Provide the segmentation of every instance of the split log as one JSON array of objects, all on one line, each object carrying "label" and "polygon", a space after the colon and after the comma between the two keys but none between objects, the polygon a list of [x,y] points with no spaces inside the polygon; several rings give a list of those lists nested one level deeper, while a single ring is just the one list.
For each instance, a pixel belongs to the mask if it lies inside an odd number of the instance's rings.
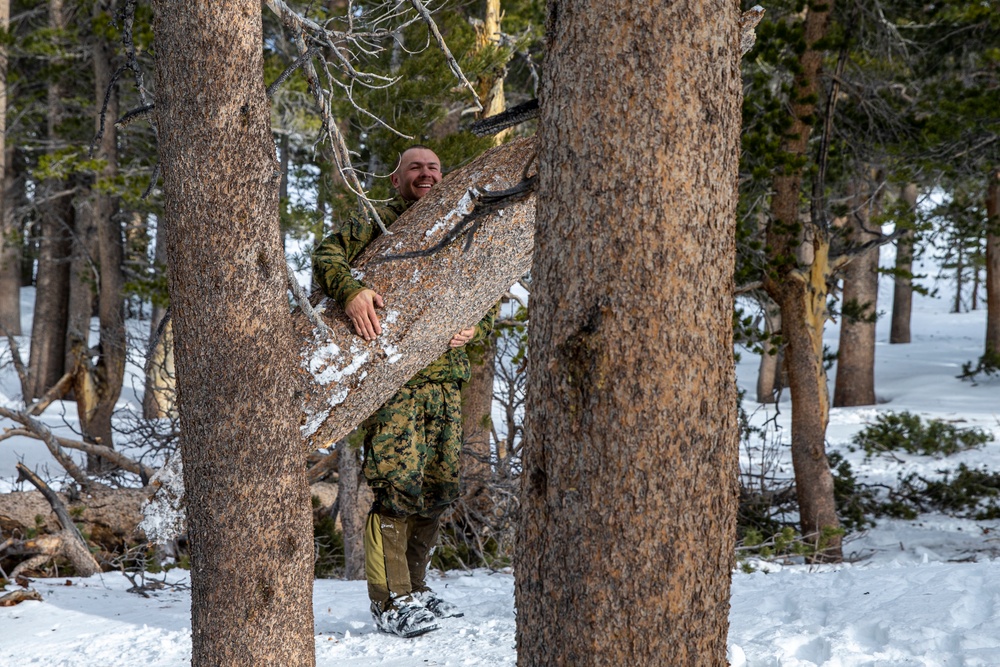
[{"label": "split log", "polygon": [[409,379],[448,349],[448,342],[455,333],[478,322],[509,287],[530,270],[535,208],[534,193],[530,192],[477,209],[473,236],[462,234],[438,250],[432,250],[446,242],[457,225],[467,224],[481,192],[506,190],[525,182],[534,157],[534,138],[517,140],[490,150],[446,178],[410,208],[391,226],[390,233],[375,240],[352,266],[353,273],[383,297],[382,334],[370,343],[357,336],[338,304],[318,293],[310,299],[329,329],[317,327],[301,310],[296,313],[296,331],[301,341],[301,372],[306,385],[301,430],[310,451],[332,445],[370,415]]},{"label": "split log", "polygon": [[15,605],[21,602],[30,600],[35,601],[43,601],[42,597],[36,590],[16,590],[0,596],[0,607],[7,607]]}]

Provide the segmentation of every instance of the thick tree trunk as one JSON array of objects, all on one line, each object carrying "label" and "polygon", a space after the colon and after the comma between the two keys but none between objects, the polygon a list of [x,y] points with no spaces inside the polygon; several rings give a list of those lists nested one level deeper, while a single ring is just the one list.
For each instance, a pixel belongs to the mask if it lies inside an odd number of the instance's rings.
[{"label": "thick tree trunk", "polygon": [[[73,213],[70,198],[60,194],[66,184],[49,178],[40,188],[42,197],[46,200],[40,208],[40,235],[35,308],[33,316],[32,337],[29,366],[31,393],[25,400],[38,397],[61,378],[65,371],[70,279],[70,258],[72,250]],[[63,115],[63,101],[65,86],[57,76],[49,83],[47,93],[47,136],[55,151]],[[49,0],[49,27],[59,35],[66,28],[66,19],[62,0]]]},{"label": "thick tree trunk", "polygon": [[310,502],[296,417],[300,402],[294,359],[287,351],[296,348],[286,301],[287,275],[280,239],[276,163],[263,75],[261,4],[246,0],[224,3],[178,3],[154,1],[156,110],[163,178],[171,298],[178,378],[178,396],[192,560],[192,665],[226,666],[267,665],[290,667],[314,664],[312,593],[313,545]]},{"label": "thick tree trunk", "polygon": [[[20,288],[21,254],[20,231],[16,224],[12,203],[13,177],[13,146],[8,147],[6,142],[7,84],[8,56],[6,44],[0,43],[0,328],[13,335],[21,335],[20,302],[19,294]],[[0,0],[0,29],[6,32],[9,28],[10,6],[9,0]]]},{"label": "thick tree trunk", "polygon": [[[773,179],[774,189],[771,205],[772,220],[767,229],[767,244],[770,249],[769,262],[775,271],[765,273],[764,287],[780,308],[792,406],[792,453],[803,535],[811,536],[823,547],[822,558],[839,561],[842,555],[832,476],[825,454],[825,432],[828,420],[829,398],[822,358],[823,350],[822,338],[826,317],[827,280],[830,272],[828,231],[810,225],[807,232],[800,231],[804,224],[800,215],[800,201],[803,172],[801,167],[781,170]],[[782,146],[792,165],[807,154],[809,137],[816,112],[823,52],[812,47],[828,33],[833,2],[808,7],[805,19],[805,48],[799,59],[801,69],[794,80],[791,125]]]},{"label": "thick tree trunk", "polygon": [[990,173],[987,195],[987,205],[988,227],[986,251],[986,274],[987,320],[985,351],[987,355],[1000,355],[1000,167]]},{"label": "thick tree trunk", "polygon": [[448,176],[409,209],[392,225],[391,234],[378,237],[353,264],[353,270],[385,299],[381,336],[369,343],[355,335],[343,309],[317,292],[312,298],[330,329],[322,332],[300,310],[294,317],[300,344],[300,372],[306,386],[302,432],[309,449],[323,448],[343,437],[379,407],[413,375],[443,353],[454,333],[478,322],[508,288],[530,269],[534,196],[504,200],[473,224],[479,224],[466,251],[466,234],[429,256],[393,259],[411,251],[422,252],[439,245],[473,208],[472,188],[498,190],[516,186],[535,155],[534,139],[520,139],[495,148]]},{"label": "thick tree trunk", "polygon": [[[756,390],[757,394],[757,402],[763,404],[772,404],[777,402],[778,391],[784,386],[783,381],[782,363],[783,355],[781,349],[768,340],[763,343],[763,353],[760,360]],[[777,305],[769,298],[761,297],[766,333],[770,335],[781,333],[781,313]]]},{"label": "thick tree trunk", "polygon": [[[833,404],[836,408],[876,404],[874,380],[875,344],[877,310],[879,246],[875,247],[856,257],[846,266],[843,275],[842,307],[837,366]],[[872,214],[878,203],[867,191],[867,186],[855,182],[851,201],[852,211],[848,218],[847,240],[853,245],[860,245],[878,238],[881,232],[870,228]]]},{"label": "thick tree trunk", "polygon": [[[913,277],[912,272],[914,233],[913,229],[909,229],[897,238],[892,317],[889,344],[907,344],[911,342],[911,333],[910,329],[913,291],[912,286]],[[911,211],[915,211],[918,193],[917,184],[909,183],[903,188],[902,197]]]},{"label": "thick tree trunk", "polygon": [[541,92],[538,216],[532,277],[531,366],[522,480],[522,519],[515,559],[518,665],[726,665],[730,573],[733,565],[737,487],[736,399],[732,355],[732,283],[741,95],[736,4],[727,2],[639,4],[618,0],[598,3],[562,2],[550,6],[549,38]]}]

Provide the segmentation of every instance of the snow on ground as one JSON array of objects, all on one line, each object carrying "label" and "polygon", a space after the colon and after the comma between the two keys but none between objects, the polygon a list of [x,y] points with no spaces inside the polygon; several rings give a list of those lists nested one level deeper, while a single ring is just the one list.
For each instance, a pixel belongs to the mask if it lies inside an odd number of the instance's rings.
[{"label": "snow on ground", "polygon": [[[934,514],[913,521],[884,520],[862,535],[854,535],[845,547],[852,561],[835,567],[759,563],[756,573],[734,573],[729,648],[733,667],[1000,666],[1000,521],[975,521]],[[845,455],[860,479],[892,483],[900,472],[930,475],[962,464],[1000,469],[1000,377],[973,384],[955,379],[962,364],[981,355],[986,320],[982,312],[949,314],[947,300],[916,297],[913,321],[913,344],[888,346],[888,317],[879,323],[876,386],[880,402],[877,406],[832,410],[828,438],[830,449]],[[120,574],[108,573],[85,579],[37,580],[33,585],[45,600],[0,609],[0,667],[28,665],[95,667],[111,664],[172,667],[189,664],[190,648],[188,572],[173,570],[168,576],[168,587],[145,598],[126,590],[132,585]],[[439,631],[409,641],[377,633],[368,614],[364,582],[315,581],[314,600],[317,665],[420,665],[515,665],[515,628],[512,574],[449,572],[433,580],[436,591],[465,610],[465,617],[448,620]],[[902,410],[989,430],[997,440],[980,449],[940,460],[919,456],[878,457],[868,461],[848,447],[851,436],[881,412]],[[47,452],[31,441],[16,438],[0,443],[0,491],[16,488],[12,463],[22,458],[32,465],[45,465]],[[775,421],[781,428],[775,437],[784,445],[774,471],[776,478],[792,474],[787,453],[790,407],[785,396]],[[740,384],[752,398],[758,359],[745,352],[737,370]],[[76,415],[69,403],[47,421],[64,430],[73,424]],[[17,398],[16,379],[0,375],[0,399],[9,404]],[[744,405],[759,425],[775,415],[749,400]],[[879,298],[883,310],[891,304],[891,287],[886,280]],[[827,344],[837,349],[837,326],[827,330]]]}]

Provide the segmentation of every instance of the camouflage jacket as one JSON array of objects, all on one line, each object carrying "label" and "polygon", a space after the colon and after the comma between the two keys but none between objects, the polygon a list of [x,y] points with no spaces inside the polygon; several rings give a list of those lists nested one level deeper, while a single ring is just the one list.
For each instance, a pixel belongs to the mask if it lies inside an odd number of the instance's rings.
[{"label": "camouflage jacket", "polygon": [[[351,274],[350,263],[373,241],[381,234],[381,229],[369,222],[364,214],[355,213],[337,229],[323,240],[313,253],[313,273],[316,283],[343,308],[356,295],[367,286]],[[413,386],[431,382],[468,381],[471,374],[471,366],[465,347],[450,348],[440,357],[414,376],[406,385]],[[387,228],[413,203],[397,196],[384,207],[380,208],[379,215]],[[491,331],[498,309],[497,303],[476,326],[476,332],[469,344],[481,343]]]}]

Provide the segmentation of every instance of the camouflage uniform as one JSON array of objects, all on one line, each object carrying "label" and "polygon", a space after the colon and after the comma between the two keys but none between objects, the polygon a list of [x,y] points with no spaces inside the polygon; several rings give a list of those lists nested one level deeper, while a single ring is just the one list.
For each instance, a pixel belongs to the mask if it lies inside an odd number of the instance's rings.
[{"label": "camouflage uniform", "polygon": [[[459,471],[463,436],[461,418],[461,385],[471,376],[471,366],[465,348],[451,348],[410,380],[359,427],[364,433],[364,474],[376,497],[368,519],[365,536],[366,568],[370,598],[383,607],[393,598],[425,590],[425,572],[437,537],[440,515],[458,496],[460,490]],[[319,245],[313,255],[314,280],[343,307],[366,286],[351,275],[349,265],[381,232],[361,215],[354,215]],[[412,203],[396,197],[378,214],[389,227]],[[496,306],[477,324],[473,342],[480,341],[491,331],[497,310]]]}]

